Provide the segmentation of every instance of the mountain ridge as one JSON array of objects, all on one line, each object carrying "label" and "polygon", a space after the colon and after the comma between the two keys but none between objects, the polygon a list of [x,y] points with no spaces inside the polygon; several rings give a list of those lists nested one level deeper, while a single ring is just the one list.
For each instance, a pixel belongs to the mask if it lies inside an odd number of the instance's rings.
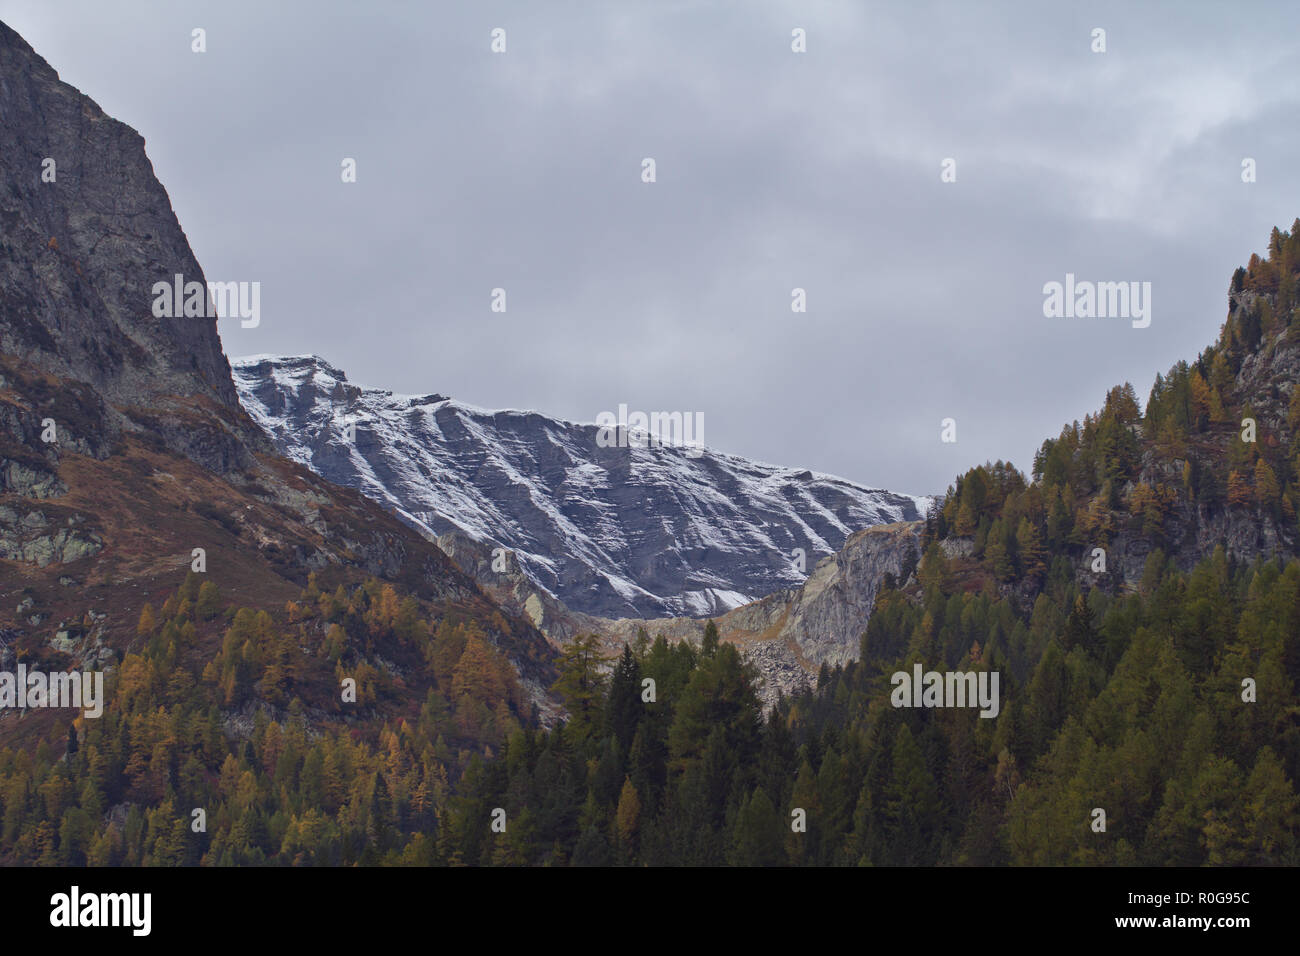
[{"label": "mountain ridge", "polygon": [[[0,192],[0,593],[0,627],[6,632],[0,663],[20,658],[50,666],[115,664],[139,646],[141,605],[174,591],[187,572],[251,606],[279,611],[315,581],[353,592],[375,578],[431,621],[473,622],[486,641],[516,666],[533,705],[551,715],[552,649],[526,618],[508,616],[434,544],[367,498],[276,455],[272,443],[241,407],[213,315],[155,315],[154,287],[177,276],[206,285],[204,275],[136,130],[106,115],[93,100],[69,85],[11,28],[0,22],[0,166],[9,187]],[[336,659],[364,669],[372,656],[391,661],[412,659],[411,649],[386,634],[378,642],[336,641]],[[339,698],[335,678],[313,659],[313,679],[289,684],[290,693],[318,710]],[[194,619],[192,607],[171,621],[172,631],[189,627],[187,654],[221,645],[219,624]],[[27,733],[55,718],[39,711],[24,723]],[[407,677],[418,683],[429,678],[415,669]]]},{"label": "mountain ridge", "polygon": [[[865,526],[923,517],[931,499],[859,486],[839,477],[763,463],[706,449],[696,457],[678,448],[601,448],[596,424],[568,422],[530,410],[489,410],[437,394],[411,396],[352,384],[340,369],[316,355],[235,358],[232,370],[244,406],[285,455],[338,482],[368,492],[432,537],[456,530],[514,553],[525,574],[540,588],[578,612],[608,618],[714,615],[799,583],[817,559],[834,553],[849,535]],[[348,424],[355,424],[355,443],[347,439]],[[803,548],[803,571],[794,549]]]}]

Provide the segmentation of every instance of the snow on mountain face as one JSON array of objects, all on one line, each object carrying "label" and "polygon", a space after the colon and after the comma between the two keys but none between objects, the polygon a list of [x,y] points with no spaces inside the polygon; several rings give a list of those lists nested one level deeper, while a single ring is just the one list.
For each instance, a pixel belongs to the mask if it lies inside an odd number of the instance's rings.
[{"label": "snow on mountain face", "polygon": [[864,488],[831,476],[768,465],[713,451],[675,447],[599,447],[597,425],[563,422],[533,412],[484,410],[437,395],[405,396],[350,384],[343,373],[316,356],[254,356],[231,363],[242,405],[286,455],[336,483],[349,486],[381,502],[430,536],[457,528],[475,539],[512,550],[525,574],[572,609],[603,617],[711,616],[804,581],[792,551],[803,548],[808,571],[822,557],[838,550],[850,533],[877,524],[923,517],[930,499]]}]

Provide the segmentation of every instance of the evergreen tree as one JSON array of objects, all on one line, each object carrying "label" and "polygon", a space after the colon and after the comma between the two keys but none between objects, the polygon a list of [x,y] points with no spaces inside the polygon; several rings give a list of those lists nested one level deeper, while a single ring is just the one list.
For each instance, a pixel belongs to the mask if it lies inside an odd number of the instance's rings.
[{"label": "evergreen tree", "polygon": [[785,862],[783,821],[762,787],[758,787],[752,795],[742,803],[736,817],[728,860],[732,865],[750,867],[778,866]]},{"label": "evergreen tree", "polygon": [[574,740],[581,742],[600,726],[605,682],[600,668],[605,659],[600,650],[599,637],[593,633],[575,638],[561,653],[557,665],[560,676],[551,688],[561,696],[569,713],[568,729]]},{"label": "evergreen tree", "polygon": [[622,754],[626,754],[631,747],[640,720],[644,712],[645,705],[642,700],[640,665],[629,646],[624,644],[622,654],[613,671],[606,710],[607,728],[617,742]]}]

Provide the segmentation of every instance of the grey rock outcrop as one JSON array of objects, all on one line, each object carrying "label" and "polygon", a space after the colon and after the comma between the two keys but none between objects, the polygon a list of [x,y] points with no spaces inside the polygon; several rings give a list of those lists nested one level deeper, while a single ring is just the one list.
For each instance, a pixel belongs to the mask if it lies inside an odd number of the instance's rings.
[{"label": "grey rock outcrop", "polygon": [[836,554],[821,561],[801,588],[773,595],[731,613],[723,619],[728,630],[770,634],[782,643],[798,647],[800,656],[813,668],[839,665],[858,659],[860,640],[886,575],[901,579],[918,558],[922,521],[876,526],[853,534]]},{"label": "grey rock outcrop", "polygon": [[[756,667],[761,698],[770,706],[780,693],[790,694],[811,683],[822,665],[834,666],[858,659],[862,635],[887,574],[902,582],[917,562],[923,521],[874,526],[852,534],[837,554],[823,559],[800,587],[785,589],[715,618],[721,640],[737,644],[743,656]],[[624,643],[633,644],[643,629],[650,639],[661,635],[670,641],[701,642],[707,621],[692,618],[608,619],[569,612],[560,605],[540,605],[543,618],[533,621],[552,641],[561,642],[576,633],[594,633],[602,636],[607,651],[614,653]],[[502,603],[519,611],[521,597],[527,600],[528,591],[488,586],[488,590]]]},{"label": "grey rock outcrop", "polygon": [[30,508],[20,509],[0,504],[0,558],[31,563],[42,568],[54,563],[67,564],[95,554],[103,548],[103,540],[97,533],[81,528],[79,516],[70,515],[60,524],[40,509]]},{"label": "grey rock outcrop", "polygon": [[250,463],[252,450],[270,450],[264,438],[241,411],[213,317],[156,318],[152,312],[154,284],[181,274],[188,281],[206,282],[136,131],[103,113],[93,101],[61,81],[54,69],[8,26],[0,22],[0,166],[6,187],[0,193],[0,353],[14,355],[58,380],[83,383],[94,392],[83,401],[61,388],[34,395],[33,418],[53,418],[70,440],[102,445],[123,429],[151,430],[171,448],[220,473]]}]

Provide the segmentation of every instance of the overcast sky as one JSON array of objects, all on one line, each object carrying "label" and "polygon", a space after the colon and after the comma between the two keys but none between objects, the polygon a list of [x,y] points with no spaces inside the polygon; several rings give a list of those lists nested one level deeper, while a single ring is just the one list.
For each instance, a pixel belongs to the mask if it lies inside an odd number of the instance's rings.
[{"label": "overcast sky", "polygon": [[[71,83],[139,132],[208,279],[261,282],[261,326],[219,323],[227,354],[318,352],[358,383],[409,393],[438,392],[486,407],[529,408],[580,422],[618,408],[703,412],[708,446],[908,493],[940,492],[967,466],[1002,457],[1028,471],[1038,443],[1099,406],[1108,386],[1130,380],[1144,401],[1156,372],[1195,354],[1218,335],[1232,270],[1300,214],[1300,15],[1295,4],[1085,4],[759,3],[589,3],[0,0],[0,15]],[[1152,282],[1152,320],[1044,318],[1044,283],[1078,279]],[[792,288],[807,289],[807,313],[791,312]],[[357,183],[341,182],[343,158],[357,159]],[[490,311],[493,288],[506,289],[507,313]],[[940,442],[945,417],[957,420],[957,443]],[[191,52],[193,28],[206,29],[207,53]],[[806,29],[807,53],[791,52],[793,28]],[[1256,159],[1257,182],[1242,183],[1242,158]],[[490,51],[494,27],[506,29],[506,53]],[[643,158],[655,159],[657,182],[642,183]],[[941,162],[956,159],[956,182],[941,182]],[[1093,29],[1105,29],[1106,52],[1093,53]]]}]

